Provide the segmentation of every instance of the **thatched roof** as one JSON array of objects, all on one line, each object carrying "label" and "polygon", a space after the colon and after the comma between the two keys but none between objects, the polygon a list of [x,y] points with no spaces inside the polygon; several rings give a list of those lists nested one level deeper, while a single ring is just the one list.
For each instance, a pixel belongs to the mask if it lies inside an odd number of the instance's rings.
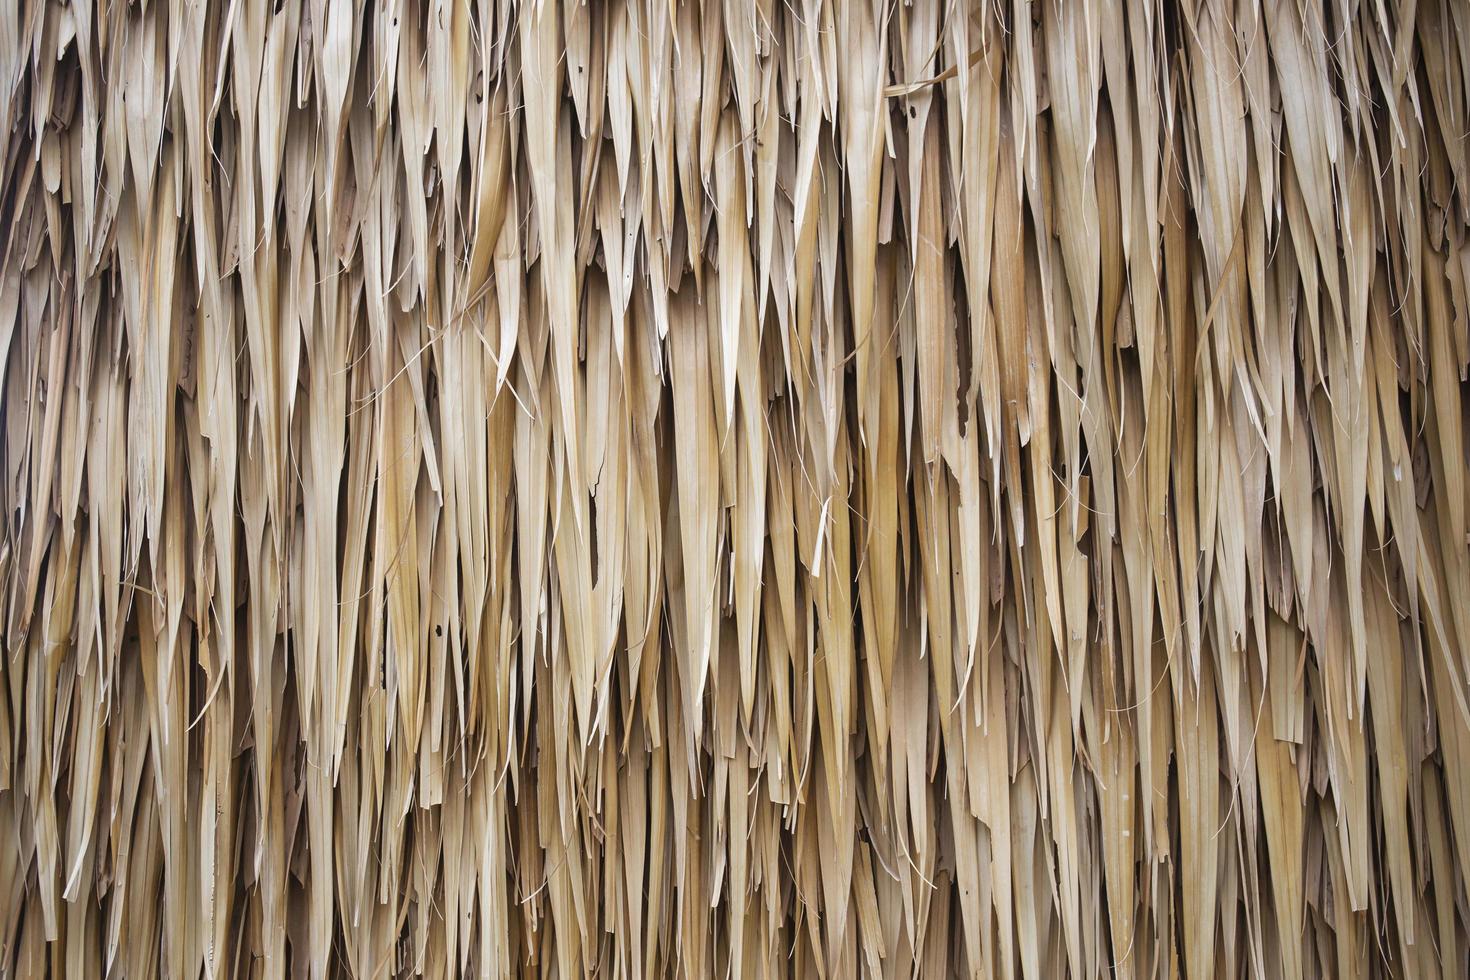
[{"label": "thatched roof", "polygon": [[507,0],[5,0],[0,13],[0,611],[0,976],[980,977],[1464,975],[1470,857],[1470,5],[1460,0],[1102,0],[769,0],[511,3]]}]

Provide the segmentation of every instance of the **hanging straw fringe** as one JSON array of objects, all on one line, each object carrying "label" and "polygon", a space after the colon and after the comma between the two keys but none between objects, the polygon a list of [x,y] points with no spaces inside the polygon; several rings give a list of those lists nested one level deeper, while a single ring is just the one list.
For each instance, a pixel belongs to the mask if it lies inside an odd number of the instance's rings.
[{"label": "hanging straw fringe", "polygon": [[416,0],[8,0],[0,6],[0,480],[0,977],[1143,977],[1464,976],[1470,844],[1470,3],[1353,0],[911,0]]}]

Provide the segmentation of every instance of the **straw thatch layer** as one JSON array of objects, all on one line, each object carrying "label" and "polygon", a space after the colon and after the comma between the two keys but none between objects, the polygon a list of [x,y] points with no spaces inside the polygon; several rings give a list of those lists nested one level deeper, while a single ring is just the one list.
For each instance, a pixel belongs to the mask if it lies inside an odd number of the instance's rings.
[{"label": "straw thatch layer", "polygon": [[0,976],[505,975],[647,977],[1464,976],[1470,857],[1470,240],[1470,5],[1458,0],[1191,0],[1168,2],[766,0],[524,3],[501,0],[5,0],[0,9],[0,399],[0,626]]}]

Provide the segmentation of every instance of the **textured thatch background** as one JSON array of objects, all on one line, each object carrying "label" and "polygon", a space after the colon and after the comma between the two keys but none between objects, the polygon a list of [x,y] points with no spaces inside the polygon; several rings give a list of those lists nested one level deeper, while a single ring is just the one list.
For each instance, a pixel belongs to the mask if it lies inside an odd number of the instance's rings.
[{"label": "textured thatch background", "polygon": [[0,494],[0,976],[735,976],[1465,976],[1470,855],[1470,384],[1470,5],[1460,0],[986,0],[770,0],[512,3],[507,0],[5,0],[0,6]]}]

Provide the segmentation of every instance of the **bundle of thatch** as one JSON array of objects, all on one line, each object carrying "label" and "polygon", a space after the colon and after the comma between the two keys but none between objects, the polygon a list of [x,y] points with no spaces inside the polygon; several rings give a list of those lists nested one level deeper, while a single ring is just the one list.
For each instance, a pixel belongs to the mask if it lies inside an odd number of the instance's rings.
[{"label": "bundle of thatch", "polygon": [[645,977],[1464,976],[1470,858],[1470,3],[1363,0],[911,0],[547,0],[8,0],[0,6],[0,481],[0,626],[0,977],[448,976]]}]

